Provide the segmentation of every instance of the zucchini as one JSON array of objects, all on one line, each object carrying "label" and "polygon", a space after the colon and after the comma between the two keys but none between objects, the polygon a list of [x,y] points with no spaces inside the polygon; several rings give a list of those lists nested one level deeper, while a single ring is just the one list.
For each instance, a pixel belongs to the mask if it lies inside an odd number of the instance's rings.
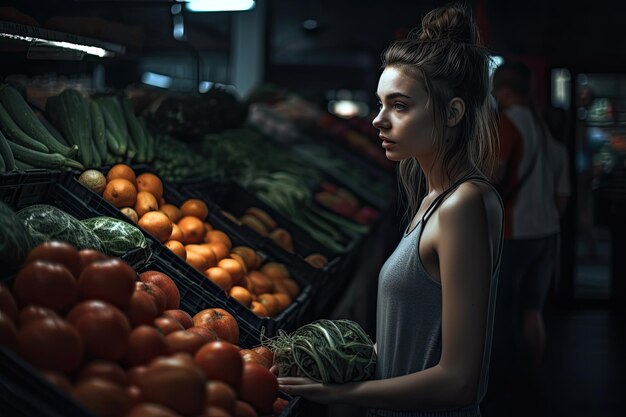
[{"label": "zucchini", "polygon": [[15,122],[28,136],[46,146],[50,152],[59,153],[65,156],[73,156],[77,150],[64,145],[57,141],[54,137],[45,127],[40,121],[31,107],[17,90],[7,84],[0,86],[0,100]]},{"label": "zucchini", "polygon": [[17,169],[22,170],[34,169],[35,167],[31,165],[26,163],[19,160],[17,160],[15,161]]},{"label": "zucchini", "polygon": [[7,171],[16,170],[16,164],[13,153],[5,136],[4,136],[0,130],[0,156],[3,160]]},{"label": "zucchini", "polygon": [[99,105],[95,101],[91,100],[89,102],[91,116],[92,130],[92,138],[100,155],[103,160],[107,157],[108,153],[107,148],[107,142],[105,130],[105,122]]},{"label": "zucchini", "polygon": [[91,142],[92,143],[88,144],[91,148],[92,163],[91,167],[97,168],[101,166],[102,164],[102,159],[95,143]]},{"label": "zucchini", "polygon": [[0,126],[8,138],[24,146],[37,151],[46,153],[50,151],[45,145],[30,137],[16,124],[2,104],[0,104]]},{"label": "zucchini", "polygon": [[14,155],[15,159],[36,167],[49,168],[58,168],[67,167],[77,169],[82,171],[86,168],[77,161],[67,158],[60,154],[56,153],[44,153],[33,150],[12,142],[11,141],[7,141]]},{"label": "zucchini", "polygon": [[6,168],[5,162],[1,154],[0,155],[0,172],[5,172]]},{"label": "zucchini", "polygon": [[92,161],[91,136],[91,119],[89,110],[86,101],[78,91],[71,89],[66,89],[58,96],[59,100],[48,100],[47,105],[51,105],[51,112],[55,112],[58,119],[58,124],[62,132],[70,142],[78,145],[81,162],[85,165],[89,166]]},{"label": "zucchini", "polygon": [[37,115],[39,119],[49,132],[61,143],[66,146],[69,146],[66,139],[63,136],[52,124],[45,116],[43,113],[38,112]]},{"label": "zucchini", "polygon": [[147,145],[145,136],[142,127],[134,113],[134,108],[132,103],[128,98],[123,99],[121,104],[127,124],[130,135],[134,142],[137,153],[137,162],[146,162],[147,158]]},{"label": "zucchini", "polygon": [[[122,130],[118,125],[115,118],[114,113],[115,112],[106,97],[102,97],[96,100],[99,105],[103,115],[105,122],[106,129],[110,131],[117,144],[117,148],[112,149],[116,155],[120,156],[125,155],[128,147],[128,141],[124,136]],[[107,137],[107,142],[111,145],[109,140]]]},{"label": "zucchini", "polygon": [[146,123],[144,118],[138,118],[141,126],[144,133],[144,136],[146,140],[146,162],[153,162],[155,155],[155,147],[156,145],[154,136],[151,133],[147,128]]}]

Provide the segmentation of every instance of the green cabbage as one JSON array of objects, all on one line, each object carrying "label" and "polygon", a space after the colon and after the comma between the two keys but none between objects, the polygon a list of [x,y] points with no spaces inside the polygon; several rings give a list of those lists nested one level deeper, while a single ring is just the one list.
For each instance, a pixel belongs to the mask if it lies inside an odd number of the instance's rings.
[{"label": "green cabbage", "polygon": [[0,234],[0,265],[4,267],[9,265],[18,266],[25,260],[29,252],[35,245],[34,240],[23,224],[20,219],[11,208],[0,201],[0,230],[3,230]]},{"label": "green cabbage", "polygon": [[85,227],[98,236],[105,248],[104,252],[109,255],[116,256],[120,256],[135,248],[139,248],[146,249],[148,245],[143,233],[136,227],[131,224],[124,221],[104,216],[82,220],[82,223]]}]

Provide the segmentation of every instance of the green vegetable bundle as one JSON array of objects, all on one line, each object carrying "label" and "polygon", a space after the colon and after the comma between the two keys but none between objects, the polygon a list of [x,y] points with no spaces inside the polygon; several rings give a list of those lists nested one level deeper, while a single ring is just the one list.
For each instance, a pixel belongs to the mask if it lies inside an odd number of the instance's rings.
[{"label": "green vegetable bundle", "polygon": [[278,336],[264,340],[263,344],[271,349],[274,355],[274,364],[278,366],[280,376],[288,376],[292,375],[305,376],[318,382],[327,383],[342,383],[365,380],[371,378],[375,371],[377,359],[373,344],[370,338],[358,324],[349,320],[326,320],[322,319],[303,326],[290,334],[280,331]]},{"label": "green vegetable bundle", "polygon": [[86,219],[80,222],[99,238],[104,246],[105,250],[104,252],[109,255],[120,256],[135,248],[147,249],[147,243],[143,234],[138,228],[124,221],[104,216]]}]

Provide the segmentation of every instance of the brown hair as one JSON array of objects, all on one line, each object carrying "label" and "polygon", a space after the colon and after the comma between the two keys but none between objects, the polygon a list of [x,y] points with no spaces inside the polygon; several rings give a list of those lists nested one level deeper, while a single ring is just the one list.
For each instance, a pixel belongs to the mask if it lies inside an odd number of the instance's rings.
[{"label": "brown hair", "polygon": [[[497,153],[497,123],[494,100],[490,94],[489,66],[490,56],[486,49],[481,46],[478,31],[468,9],[462,5],[453,4],[433,10],[424,16],[420,29],[412,31],[406,39],[393,42],[384,53],[382,67],[396,67],[413,77],[423,81],[428,95],[428,106],[432,107],[434,115],[434,145],[437,159],[442,161],[442,173],[450,180],[461,173],[462,163],[468,160],[475,169],[487,176],[491,176]],[[424,174],[415,157],[399,162],[399,181],[408,203],[407,213],[412,218],[418,210]],[[447,128],[447,104],[454,97],[460,97],[465,103],[465,115],[455,129]]]}]

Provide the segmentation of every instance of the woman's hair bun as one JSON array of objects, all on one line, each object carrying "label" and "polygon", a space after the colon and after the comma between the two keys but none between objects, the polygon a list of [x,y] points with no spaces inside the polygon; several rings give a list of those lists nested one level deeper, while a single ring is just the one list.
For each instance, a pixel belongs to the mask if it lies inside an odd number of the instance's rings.
[{"label": "woman's hair bun", "polygon": [[416,32],[411,36],[422,42],[451,41],[454,42],[472,44],[479,44],[480,42],[478,31],[473,21],[470,10],[464,6],[459,4],[453,4],[433,10],[426,14],[422,20],[421,28]]}]

